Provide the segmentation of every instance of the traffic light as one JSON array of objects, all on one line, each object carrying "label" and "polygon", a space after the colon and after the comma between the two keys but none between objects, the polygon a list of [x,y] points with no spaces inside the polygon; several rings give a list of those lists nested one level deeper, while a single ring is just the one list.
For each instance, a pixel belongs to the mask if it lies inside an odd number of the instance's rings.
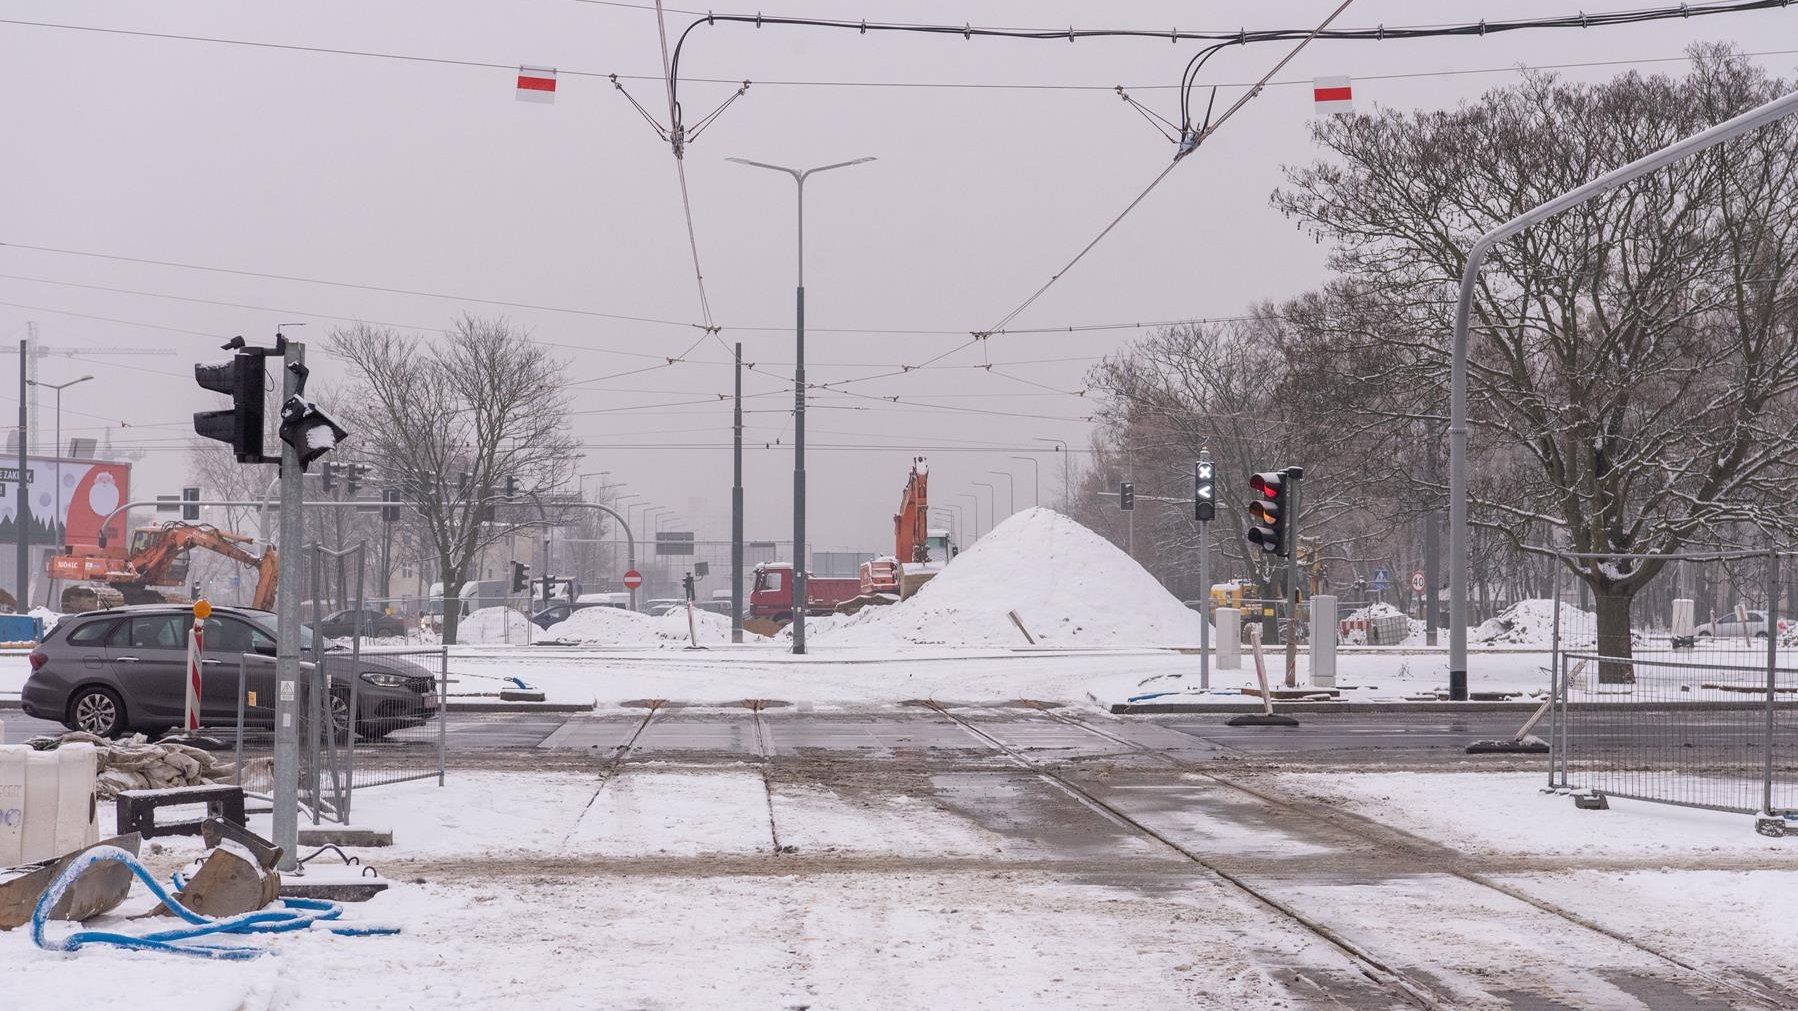
[{"label": "traffic light", "polygon": [[528,592],[530,587],[529,572],[529,566],[523,563],[515,561],[512,564],[512,592],[517,593]]},{"label": "traffic light", "polygon": [[1202,522],[1212,521],[1215,517],[1216,508],[1215,499],[1215,477],[1214,464],[1208,460],[1202,460],[1195,463],[1195,489],[1194,493],[1195,519]]},{"label": "traffic light", "polygon": [[1134,511],[1134,487],[1133,482],[1120,482],[1119,491],[1119,506],[1122,511]]},{"label": "traffic light", "polygon": [[279,430],[281,439],[295,450],[298,455],[301,471],[307,470],[311,462],[329,451],[346,438],[349,434],[314,404],[298,395],[289,398],[282,406],[281,413],[282,422]]},{"label": "traffic light", "polygon": [[507,475],[504,480],[504,492],[503,496],[507,501],[515,500],[518,496],[518,482],[515,476]]},{"label": "traffic light", "polygon": [[1249,481],[1252,497],[1248,510],[1250,525],[1247,535],[1248,541],[1266,554],[1284,556],[1288,555],[1287,534],[1289,523],[1289,493],[1290,485],[1285,471],[1256,473]]},{"label": "traffic light", "polygon": [[328,461],[321,465],[320,477],[322,489],[327,492],[334,491],[336,484],[337,472],[340,465],[334,462]]},{"label": "traffic light", "polygon": [[199,504],[201,488],[196,487],[184,487],[181,492],[182,506],[182,520],[195,523],[201,519],[201,509]]},{"label": "traffic light", "polygon": [[266,463],[263,454],[263,432],[265,412],[263,354],[239,349],[230,360],[196,364],[194,368],[196,380],[203,389],[230,395],[233,405],[230,409],[194,413],[194,430],[202,437],[231,444],[238,463]]},{"label": "traffic light", "polygon": [[352,497],[356,495],[363,479],[367,476],[371,469],[368,464],[353,463],[345,465],[346,475],[346,491]]},{"label": "traffic light", "polygon": [[381,511],[381,517],[384,522],[397,522],[400,518],[401,513],[400,506],[400,493],[396,490],[388,489],[383,492],[383,504]]}]

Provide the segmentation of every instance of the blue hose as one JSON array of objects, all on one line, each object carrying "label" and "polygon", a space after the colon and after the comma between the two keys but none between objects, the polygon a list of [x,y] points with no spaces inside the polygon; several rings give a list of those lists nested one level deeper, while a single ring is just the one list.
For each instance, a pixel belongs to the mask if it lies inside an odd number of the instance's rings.
[{"label": "blue hose", "polygon": [[[39,899],[32,916],[32,938],[41,949],[73,952],[88,944],[105,944],[129,949],[162,951],[198,957],[225,960],[249,960],[264,954],[264,949],[246,945],[183,943],[214,934],[282,933],[305,929],[342,916],[342,906],[328,901],[299,898],[281,898],[282,908],[254,911],[227,918],[210,918],[181,906],[176,894],[164,889],[132,854],[116,847],[100,846],[81,853],[64,868]],[[58,904],[72,882],[91,867],[107,862],[124,864],[161,903],[190,926],[138,935],[103,930],[77,930],[55,941],[45,937],[45,925],[53,908]],[[398,928],[374,927],[361,928],[332,926],[329,932],[349,936],[397,935]]]}]

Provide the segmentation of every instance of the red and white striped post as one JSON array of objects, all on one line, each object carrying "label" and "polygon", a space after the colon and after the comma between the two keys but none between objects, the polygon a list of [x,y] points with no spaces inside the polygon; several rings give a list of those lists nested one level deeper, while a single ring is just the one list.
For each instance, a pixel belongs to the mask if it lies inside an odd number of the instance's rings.
[{"label": "red and white striped post", "polygon": [[211,607],[208,601],[202,599],[195,602],[193,606],[194,621],[189,630],[187,653],[187,669],[184,724],[187,735],[197,734],[199,728],[202,690],[203,623],[210,616]]}]

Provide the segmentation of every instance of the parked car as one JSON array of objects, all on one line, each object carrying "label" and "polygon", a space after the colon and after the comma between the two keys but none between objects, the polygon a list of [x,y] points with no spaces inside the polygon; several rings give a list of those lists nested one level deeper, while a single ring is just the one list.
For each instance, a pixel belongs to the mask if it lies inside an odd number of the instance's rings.
[{"label": "parked car", "polygon": [[607,603],[580,601],[571,602],[563,601],[556,601],[532,614],[529,621],[541,629],[547,629],[566,620],[576,611],[597,607],[609,607],[613,605]]},{"label": "parked car", "polygon": [[[65,616],[29,656],[31,672],[22,690],[22,707],[28,715],[106,737],[142,732],[155,735],[180,724],[184,718],[187,632],[193,618],[189,605],[142,605]],[[350,730],[350,678],[355,676],[356,734],[373,739],[430,721],[437,713],[437,680],[428,669],[396,657],[362,656],[358,667],[351,669],[352,652],[340,648],[325,651],[323,662],[329,680],[331,720],[339,736]],[[241,653],[275,654],[275,615],[247,608],[216,607],[205,623],[201,704],[201,723],[212,727],[235,725]],[[250,664],[246,674],[245,724],[263,728],[274,727],[275,674],[273,664]],[[311,649],[310,629],[301,626],[302,647]]]},{"label": "parked car", "polygon": [[[361,614],[361,630],[363,635],[369,637],[404,637],[408,631],[406,623],[396,616],[373,610],[363,610]],[[318,625],[318,630],[326,639],[349,637],[355,633],[357,612],[352,609],[335,611],[326,615]]]},{"label": "parked car", "polygon": [[649,600],[644,606],[644,612],[651,617],[659,617],[673,610],[684,610],[686,603],[685,598],[661,598]]},{"label": "parked car", "polygon": [[[1697,625],[1693,634],[1703,637],[1707,636],[1725,638],[1765,638],[1768,634],[1767,617],[1765,611],[1745,611],[1747,619],[1745,624],[1739,615],[1733,611],[1717,617],[1714,621]],[[1784,632],[1789,624],[1782,618],[1777,624],[1779,631]]]}]

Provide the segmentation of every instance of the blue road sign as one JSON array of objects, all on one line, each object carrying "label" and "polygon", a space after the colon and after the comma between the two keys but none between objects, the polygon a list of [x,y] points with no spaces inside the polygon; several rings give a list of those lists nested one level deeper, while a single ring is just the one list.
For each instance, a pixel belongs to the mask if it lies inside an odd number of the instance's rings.
[{"label": "blue road sign", "polygon": [[1376,569],[1373,578],[1373,588],[1377,591],[1383,591],[1389,588],[1391,583],[1391,577],[1390,570],[1385,568]]}]

